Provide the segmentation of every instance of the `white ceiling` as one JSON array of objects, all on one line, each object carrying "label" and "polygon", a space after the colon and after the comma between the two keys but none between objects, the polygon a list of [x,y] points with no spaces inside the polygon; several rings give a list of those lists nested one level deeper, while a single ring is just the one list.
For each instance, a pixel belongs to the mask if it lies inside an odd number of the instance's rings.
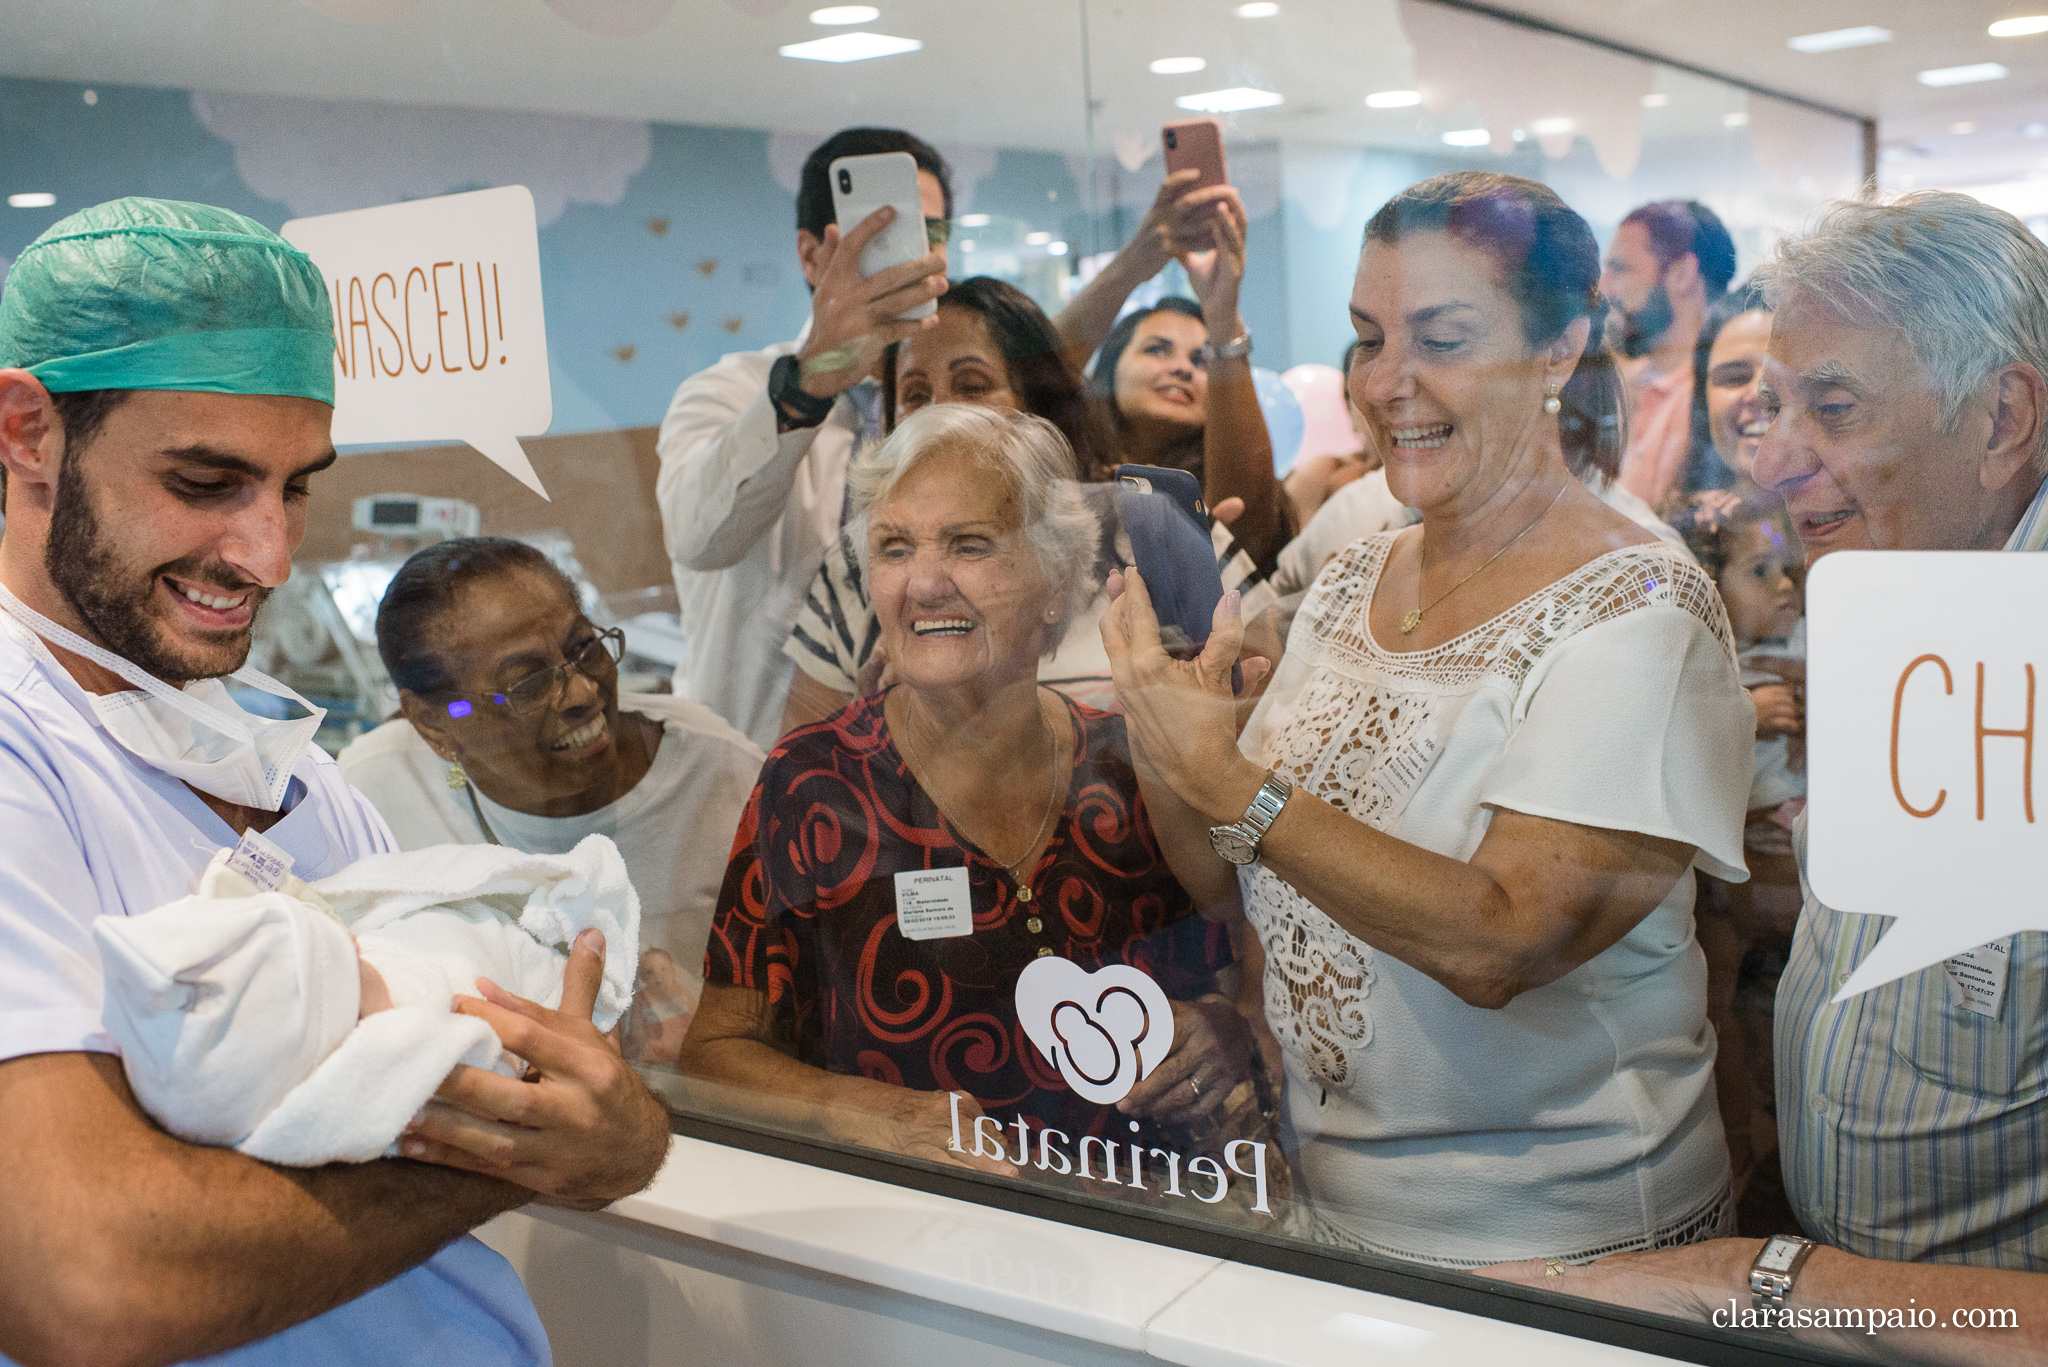
[{"label": "white ceiling", "polygon": [[[1987,35],[1992,21],[2018,15],[2048,13],[2048,0],[1712,0],[1505,0],[1501,7],[1566,28],[1584,32],[1881,120],[1928,116],[1991,102],[2048,101],[2048,34],[2004,40]],[[1891,42],[1818,54],[1799,53],[1785,46],[1790,37],[1866,25],[1892,30]],[[1939,89],[1918,84],[1917,71],[1997,61],[2012,72],[2003,81]]]},{"label": "white ceiling", "polygon": [[[937,141],[1079,152],[1084,136],[1081,0],[877,0],[883,15],[863,28],[924,40],[923,52],[840,66],[782,59],[776,47],[829,33],[806,19],[816,0],[35,0],[10,0],[0,74],[84,82],[129,83],[243,93],[502,108],[796,131],[824,130],[857,120],[910,125]],[[2048,146],[2020,130],[2048,122],[2048,36],[2000,40],[1984,33],[1989,22],[2045,0],[1543,0],[1510,0],[1507,9],[1885,120],[1885,140],[1925,183],[2016,174]],[[1285,0],[1278,19],[1238,20],[1234,0],[1087,0],[1099,151],[1151,136],[1177,95],[1239,83],[1286,90],[1283,109],[1242,117],[1237,132],[1436,147],[1439,132],[1469,120],[1474,108],[1366,112],[1360,93],[1414,83],[1414,64],[1394,0]],[[1894,29],[1895,42],[1813,56],[1786,49],[1787,36],[1860,23]],[[2001,60],[2014,74],[1997,83],[1932,91],[1912,79],[1919,68]],[[1647,138],[1686,122],[1718,127],[1723,99],[1687,96],[1645,123]],[[1201,54],[1211,65],[1202,75],[1161,78],[1145,71],[1152,57]],[[1948,131],[1964,119],[1979,126],[1971,135]],[[1703,83],[1659,82],[1698,93]]]}]

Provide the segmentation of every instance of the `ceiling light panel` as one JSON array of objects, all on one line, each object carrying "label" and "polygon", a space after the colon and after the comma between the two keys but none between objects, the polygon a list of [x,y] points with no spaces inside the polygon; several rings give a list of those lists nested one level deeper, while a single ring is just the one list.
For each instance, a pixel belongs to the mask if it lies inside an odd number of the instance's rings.
[{"label": "ceiling light panel", "polygon": [[1821,53],[1862,46],[1885,43],[1894,39],[1892,31],[1876,26],[1865,25],[1802,35],[1788,39],[1787,46],[1793,50],[1805,53]]},{"label": "ceiling light panel", "polygon": [[1491,134],[1484,128],[1448,131],[1442,135],[1442,141],[1449,146],[1469,148],[1487,145],[1491,140]]},{"label": "ceiling light panel", "polygon": [[17,208],[44,208],[53,206],[56,202],[56,194],[49,192],[21,192],[8,195],[7,200],[9,206]]},{"label": "ceiling light panel", "polygon": [[1410,90],[1385,90],[1366,95],[1364,102],[1370,108],[1381,109],[1410,107],[1420,104],[1422,97],[1418,91]]},{"label": "ceiling light panel", "polygon": [[2048,32],[2048,15],[2031,16],[2011,18],[1994,22],[1988,28],[1988,35],[2001,38],[2027,36]]},{"label": "ceiling light panel", "polygon": [[862,31],[842,34],[779,47],[779,55],[798,59],[836,63],[854,62],[918,51],[923,47],[922,41]]},{"label": "ceiling light panel", "polygon": [[1198,57],[1163,57],[1149,63],[1149,71],[1156,75],[1181,75],[1197,73],[1206,69],[1207,63],[1205,59]]},{"label": "ceiling light panel", "polygon": [[1968,65],[1919,71],[1916,78],[1921,84],[1932,87],[1944,87],[2003,79],[2009,75],[2008,69],[2000,63],[1981,63]]},{"label": "ceiling light panel", "polygon": [[835,26],[868,23],[880,18],[880,9],[869,5],[837,5],[813,10],[808,17],[813,24],[824,26]]},{"label": "ceiling light panel", "polygon": [[1192,111],[1212,113],[1230,113],[1278,106],[1284,102],[1284,97],[1279,93],[1247,87],[1235,87],[1180,97],[1174,101],[1178,107]]},{"label": "ceiling light panel", "polygon": [[1279,12],[1279,5],[1271,0],[1250,0],[1250,2],[1239,5],[1236,10],[1237,17],[1249,19],[1268,18],[1276,16]]}]

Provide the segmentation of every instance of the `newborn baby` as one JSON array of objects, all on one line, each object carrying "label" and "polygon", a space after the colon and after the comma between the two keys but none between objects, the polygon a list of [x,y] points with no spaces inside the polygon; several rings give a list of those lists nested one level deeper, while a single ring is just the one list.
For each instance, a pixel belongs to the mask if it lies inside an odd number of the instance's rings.
[{"label": "newborn baby", "polygon": [[124,1069],[139,1102],[170,1132],[190,1142],[230,1146],[259,1159],[296,1166],[374,1159],[391,1152],[399,1134],[459,1062],[520,1076],[525,1065],[504,1053],[488,1023],[450,1010],[455,993],[474,994],[479,976],[552,1009],[560,1004],[568,945],[587,927],[606,933],[606,965],[592,1022],[608,1031],[630,1004],[638,936],[638,901],[613,842],[592,834],[565,855],[532,855],[495,846],[454,846],[373,856],[311,886],[287,874],[277,889],[265,891],[230,864],[231,850],[216,854],[193,895],[134,917],[102,916],[94,922],[105,984],[104,1022],[121,1047]]}]

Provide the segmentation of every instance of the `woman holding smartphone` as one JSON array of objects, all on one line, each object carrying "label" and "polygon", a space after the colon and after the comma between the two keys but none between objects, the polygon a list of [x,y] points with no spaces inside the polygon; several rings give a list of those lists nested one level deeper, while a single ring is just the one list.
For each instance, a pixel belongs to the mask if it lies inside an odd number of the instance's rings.
[{"label": "woman holding smartphone", "polygon": [[[1193,189],[1201,174],[1191,168],[1168,175],[1145,225],[1061,314],[1058,321],[1070,357],[1096,354],[1089,382],[1123,462],[1184,468],[1201,480],[1204,500],[1212,509],[1239,498],[1244,510],[1231,522],[1232,534],[1263,572],[1270,573],[1280,551],[1298,529],[1274,465],[1271,443],[1252,378],[1250,336],[1238,312],[1238,296],[1246,264],[1246,214],[1235,188],[1225,185]],[[1170,296],[1116,318],[1130,293],[1174,260],[1180,260],[1196,299]],[[1201,213],[1170,210],[1184,201],[1200,206]]]},{"label": "woman holding smartphone", "polygon": [[1287,1103],[1319,1237],[1340,1246],[1457,1268],[1540,1255],[1564,1263],[1710,1238],[1733,1229],[1729,1160],[1715,1101],[1704,960],[1693,936],[1694,867],[1740,882],[1753,715],[1740,687],[1727,619],[1712,583],[1691,560],[1602,503],[1571,472],[1560,414],[1615,411],[1620,387],[1600,347],[1599,253],[1589,226],[1547,187],[1519,177],[1465,172],[1418,183],[1381,208],[1369,223],[1350,306],[1361,347],[1348,378],[1401,504],[1421,510],[1421,525],[1356,541],[1321,571],[1293,622],[1286,654],[1239,740],[1230,677],[1243,627],[1227,596],[1199,661],[1168,657],[1141,580],[1105,616],[1103,630],[1148,806],[1180,880],[1204,908],[1240,905],[1264,946],[1267,1019],[1286,1056]]}]

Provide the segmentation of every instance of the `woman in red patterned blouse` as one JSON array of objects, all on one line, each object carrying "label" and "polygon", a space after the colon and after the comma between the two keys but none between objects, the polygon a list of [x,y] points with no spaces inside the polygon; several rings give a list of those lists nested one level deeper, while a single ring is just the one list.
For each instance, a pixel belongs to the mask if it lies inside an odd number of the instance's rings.
[{"label": "woman in red patterned blouse", "polygon": [[[1073,490],[1073,456],[1058,431],[1042,419],[954,403],[921,410],[849,474],[855,529],[899,686],[786,737],[769,758],[739,828],[708,947],[705,993],[680,1059],[683,1072],[737,1088],[761,1114],[819,1124],[836,1137],[901,1153],[1010,1172],[1044,1132],[1163,1143],[1160,1127],[1212,1122],[1230,1097],[1249,1094],[1250,1030],[1216,982],[1232,957],[1225,928],[1204,919],[1172,873],[1147,819],[1122,722],[1037,685],[1036,667],[1090,591],[1096,525]],[[1131,964],[1155,980],[1173,1005],[1174,1049],[1115,1106],[1084,1101],[1026,1035],[1014,999],[1019,973],[1049,955],[1089,970]],[[899,896],[899,875],[946,870],[922,920]],[[1004,1159],[973,1143],[981,1113],[1005,1126]]]}]

